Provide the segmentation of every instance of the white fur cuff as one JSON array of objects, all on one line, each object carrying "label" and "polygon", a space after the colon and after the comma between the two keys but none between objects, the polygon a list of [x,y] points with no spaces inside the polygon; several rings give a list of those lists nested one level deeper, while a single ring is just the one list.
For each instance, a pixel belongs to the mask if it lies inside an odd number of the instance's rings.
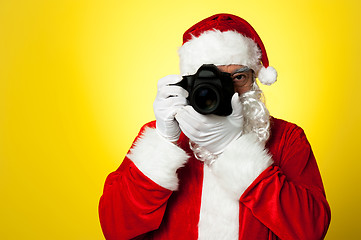
[{"label": "white fur cuff", "polygon": [[127,156],[137,167],[142,173],[159,185],[170,190],[174,191],[178,189],[178,178],[176,173],[177,169],[183,166],[189,158],[185,151],[165,139],[158,134],[154,128],[147,128],[134,145]]},{"label": "white fur cuff", "polygon": [[273,163],[271,157],[267,152],[262,144],[259,142],[254,134],[245,134],[229,145],[212,166],[212,170],[219,180],[222,185],[231,192],[234,197],[238,200],[243,193],[260,174]]}]

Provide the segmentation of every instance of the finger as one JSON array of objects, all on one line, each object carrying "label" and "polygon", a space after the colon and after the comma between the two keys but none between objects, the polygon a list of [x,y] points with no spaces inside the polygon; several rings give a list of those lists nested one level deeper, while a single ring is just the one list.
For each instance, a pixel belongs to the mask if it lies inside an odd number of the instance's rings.
[{"label": "finger", "polygon": [[196,128],[194,123],[187,113],[184,110],[184,108],[180,109],[178,109],[175,115],[175,118],[179,124],[179,126],[182,131],[189,139],[194,140],[199,138],[197,135],[201,132]]},{"label": "finger", "polygon": [[201,132],[205,132],[203,131],[208,128],[207,125],[207,123],[203,121],[203,115],[200,114],[195,111],[191,106],[188,105],[178,110],[176,115],[178,115],[178,117],[180,120],[181,121],[187,123],[194,129]]},{"label": "finger", "polygon": [[189,105],[188,105],[183,108],[182,109],[182,114],[188,118],[189,118],[191,122],[194,126],[194,128],[202,132],[202,134],[206,133],[211,129],[217,129],[223,126],[222,122],[227,119],[223,116],[219,116],[211,114],[209,115],[204,115],[199,113],[195,111],[193,107]]},{"label": "finger", "polygon": [[187,100],[184,98],[178,97],[174,97],[176,98],[170,98],[164,99],[159,101],[159,100],[154,102],[153,107],[160,110],[161,111],[167,111],[167,112],[183,107],[187,105]]},{"label": "finger", "polygon": [[242,104],[239,97],[238,93],[235,93],[232,97],[231,101],[231,105],[233,110],[231,115],[235,116],[239,116],[242,115],[242,111],[243,109]]},{"label": "finger", "polygon": [[192,106],[188,105],[189,106],[184,107],[184,112],[185,112],[196,122],[197,122],[201,123],[206,124],[210,121],[211,115],[204,115],[197,112]]},{"label": "finger", "polygon": [[201,123],[196,121],[184,108],[177,110],[175,117],[178,123],[180,128],[185,135],[191,140],[201,145],[205,145],[214,138],[214,133],[210,131],[204,130],[206,126]]},{"label": "finger", "polygon": [[171,84],[175,84],[181,81],[182,79],[183,78],[179,75],[168,75],[164,77],[159,80],[157,85],[158,89],[159,89],[164,86]]},{"label": "finger", "polygon": [[181,108],[182,109],[177,110],[177,114],[176,114],[178,118],[182,121],[187,122],[191,122],[196,120],[193,115],[189,113],[188,109],[193,107],[190,106],[188,105]]},{"label": "finger", "polygon": [[185,98],[189,97],[188,96],[188,92],[186,90],[179,86],[168,86],[168,85],[160,88],[158,94],[160,98],[165,98],[181,96]]},{"label": "finger", "polygon": [[177,107],[179,106],[183,107],[187,105],[188,104],[187,100],[183,97],[173,97],[169,98],[163,100],[165,106],[173,107]]}]

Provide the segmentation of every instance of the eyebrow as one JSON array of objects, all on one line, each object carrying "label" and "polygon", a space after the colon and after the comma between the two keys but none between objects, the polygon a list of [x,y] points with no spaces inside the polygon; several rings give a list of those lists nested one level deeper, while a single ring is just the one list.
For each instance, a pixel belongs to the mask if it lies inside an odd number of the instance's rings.
[{"label": "eyebrow", "polygon": [[234,72],[231,74],[233,75],[237,73],[242,73],[247,71],[251,69],[248,67],[244,67],[239,69],[238,69]]}]

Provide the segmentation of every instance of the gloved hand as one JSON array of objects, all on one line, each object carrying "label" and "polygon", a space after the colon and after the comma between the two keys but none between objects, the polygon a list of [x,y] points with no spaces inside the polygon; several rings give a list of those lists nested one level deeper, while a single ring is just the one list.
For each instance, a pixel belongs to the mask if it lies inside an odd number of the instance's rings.
[{"label": "gloved hand", "polygon": [[168,75],[158,81],[158,89],[156,98],[153,104],[153,107],[156,120],[156,129],[159,134],[163,137],[171,142],[174,142],[178,140],[181,131],[177,122],[174,117],[177,110],[187,105],[186,97],[188,96],[188,92],[180,86],[174,86],[169,84],[174,84],[179,82],[183,79],[180,75]]},{"label": "gloved hand", "polygon": [[193,142],[204,148],[215,155],[222,153],[227,146],[241,135],[243,130],[243,122],[242,107],[238,93],[235,93],[231,99],[231,103],[233,111],[229,116],[205,115],[200,114],[194,110],[191,106],[186,106],[179,110],[178,111],[175,117],[178,122],[181,129],[186,136]]}]

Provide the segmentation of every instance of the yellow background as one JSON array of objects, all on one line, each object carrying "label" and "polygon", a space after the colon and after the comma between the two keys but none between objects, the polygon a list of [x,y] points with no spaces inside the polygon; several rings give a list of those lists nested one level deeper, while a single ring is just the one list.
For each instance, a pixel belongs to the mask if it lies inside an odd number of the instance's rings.
[{"label": "yellow background", "polygon": [[178,73],[177,49],[181,44],[182,33],[196,22],[215,13],[228,12],[241,16],[250,22],[260,35],[266,46],[270,62],[279,72],[278,82],[270,87],[264,87],[267,103],[272,115],[292,121],[303,127],[313,147],[323,179],[332,212],[332,221],[326,239],[360,239],[361,194],[360,179],[360,127],[361,121],[360,90],[361,20],[360,15],[361,5],[359,0],[329,1],[306,0],[302,1],[245,1],[241,0],[205,1],[92,1],[86,0],[42,1],[0,0],[0,235],[0,239],[8,240],[17,239],[103,239],[97,215],[98,202],[106,175],[117,168],[142,124],[153,119],[152,104],[155,96],[157,80],[165,75]]}]

